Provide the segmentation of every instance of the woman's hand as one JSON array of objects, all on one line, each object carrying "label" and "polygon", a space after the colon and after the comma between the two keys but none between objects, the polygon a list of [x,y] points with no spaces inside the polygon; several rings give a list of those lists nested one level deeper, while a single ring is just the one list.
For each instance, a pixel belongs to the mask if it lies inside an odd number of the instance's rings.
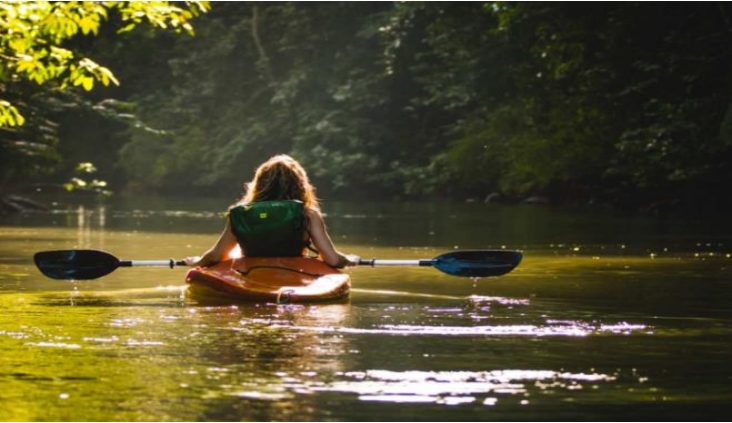
[{"label": "woman's hand", "polygon": [[185,258],[184,257],[183,262],[188,266],[197,266],[200,262],[202,257],[198,256],[190,256]]},{"label": "woman's hand", "polygon": [[358,266],[361,259],[360,256],[353,254],[348,254],[344,256],[347,262],[346,266]]}]

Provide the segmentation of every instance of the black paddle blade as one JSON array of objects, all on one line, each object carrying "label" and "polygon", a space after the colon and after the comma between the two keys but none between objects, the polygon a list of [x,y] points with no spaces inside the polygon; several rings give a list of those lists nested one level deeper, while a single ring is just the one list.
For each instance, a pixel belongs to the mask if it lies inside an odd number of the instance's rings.
[{"label": "black paddle blade", "polygon": [[522,255],[519,251],[503,250],[462,250],[444,254],[432,260],[432,265],[445,273],[456,276],[475,277],[480,277],[499,276],[507,273],[511,271],[521,262]]},{"label": "black paddle blade", "polygon": [[44,275],[52,279],[69,280],[82,280],[95,279],[107,275],[116,269],[119,265],[119,260],[112,255],[103,251],[93,250],[57,250],[39,252],[34,255],[35,264]]}]

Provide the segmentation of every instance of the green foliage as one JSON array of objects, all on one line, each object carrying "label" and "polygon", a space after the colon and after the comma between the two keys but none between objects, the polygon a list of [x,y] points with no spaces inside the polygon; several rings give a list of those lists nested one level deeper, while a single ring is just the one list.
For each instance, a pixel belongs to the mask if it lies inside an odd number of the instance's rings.
[{"label": "green foliage", "polygon": [[[0,45],[3,60],[0,66],[0,82],[4,85],[20,80],[29,80],[40,85],[54,81],[64,90],[69,84],[82,87],[87,91],[93,89],[96,80],[107,86],[111,83],[118,85],[118,81],[109,69],[98,64],[87,57],[81,57],[73,51],[65,47],[64,43],[78,35],[97,35],[103,20],[107,19],[110,11],[117,11],[125,25],[120,31],[128,31],[145,21],[154,27],[165,29],[169,27],[178,32],[185,31],[192,35],[193,29],[188,21],[209,7],[207,2],[189,2],[188,8],[181,8],[169,2],[61,2],[39,1],[12,1],[0,3]],[[7,101],[1,101],[0,106],[0,127],[22,125],[18,109]]]},{"label": "green foliage", "polygon": [[150,27],[192,34],[191,19],[208,10],[208,2],[187,2],[181,5],[169,2],[60,2],[38,1],[9,1],[0,3],[0,149],[2,153],[3,177],[7,179],[48,173],[59,160],[56,150],[59,138],[57,119],[72,109],[93,110],[97,113],[118,118],[123,115],[114,113],[103,102],[96,105],[89,105],[88,100],[76,96],[74,87],[90,92],[98,81],[104,87],[119,85],[119,81],[109,68],[99,64],[76,48],[86,40],[100,35],[106,22],[120,27],[119,32],[128,31],[143,23],[148,23]]},{"label": "green foliage", "polygon": [[0,126],[22,126],[25,122],[25,118],[21,114],[16,107],[12,105],[9,101],[4,100],[0,100]]},{"label": "green foliage", "polygon": [[[104,180],[162,192],[235,192],[259,163],[275,153],[291,153],[303,162],[324,196],[356,196],[482,198],[494,192],[516,199],[539,194],[561,201],[601,201],[633,204],[706,198],[732,176],[732,80],[730,76],[729,21],[732,11],[725,3],[347,2],[218,2],[196,26],[196,37],[172,37],[164,32],[124,32],[145,20],[156,27],[190,32],[189,19],[206,9],[195,3],[177,10],[177,3],[133,2],[48,7],[71,8],[73,26],[55,25],[53,32],[64,35],[75,28],[83,40],[53,44],[47,35],[39,45],[69,49],[28,60],[17,57],[0,67],[3,76],[26,80],[25,87],[55,75],[57,86],[88,88],[108,82],[109,86],[84,95],[86,112],[56,111],[64,122],[87,122],[87,111],[100,109],[117,116],[114,124],[89,123],[81,130],[60,133],[64,165],[92,160],[81,153],[93,138],[105,138],[113,152],[98,164],[101,170],[113,168]],[[30,96],[22,89],[0,106],[1,119],[17,124]],[[129,109],[124,111],[101,99],[114,96]],[[105,31],[101,23],[108,21],[122,32]],[[82,45],[89,54],[83,57],[76,52]],[[109,63],[113,74],[96,63]],[[128,83],[115,89],[115,78]]]},{"label": "green foliage", "polygon": [[[492,97],[482,103],[484,125],[461,127],[462,136],[453,144],[451,158],[462,181],[475,180],[479,169],[496,167],[496,158],[478,154],[475,148],[501,138],[511,140],[492,150],[506,157],[499,165],[499,176],[483,189],[497,187],[508,193],[548,192],[552,194],[568,189],[582,191],[581,197],[600,196],[611,202],[653,202],[654,197],[688,195],[684,190],[691,184],[711,178],[711,174],[729,175],[730,168],[719,160],[730,156],[730,149],[717,134],[729,101],[729,75],[730,51],[727,47],[729,23],[724,20],[725,6],[690,4],[657,5],[630,3],[617,4],[517,3],[488,7],[499,23],[488,35],[503,75],[510,74],[509,90],[497,106]],[[474,68],[472,79],[479,81],[487,76],[481,68]],[[496,119],[523,123],[512,128],[496,124]]]}]

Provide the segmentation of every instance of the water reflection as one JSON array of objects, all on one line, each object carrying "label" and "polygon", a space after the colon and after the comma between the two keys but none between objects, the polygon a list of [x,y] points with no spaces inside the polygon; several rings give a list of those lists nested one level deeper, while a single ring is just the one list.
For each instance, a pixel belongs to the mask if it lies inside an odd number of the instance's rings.
[{"label": "water reflection", "polygon": [[357,394],[360,400],[367,401],[410,402],[431,402],[440,404],[451,405],[476,402],[491,406],[497,404],[498,396],[513,395],[529,396],[529,392],[537,390],[573,390],[582,389],[588,384],[594,384],[612,382],[617,381],[617,375],[561,372],[549,370],[508,370],[486,371],[406,371],[370,370],[363,372],[349,372],[338,375],[342,380],[325,385],[312,387],[316,391],[328,391],[349,392]]},{"label": "water reflection", "polygon": [[[107,210],[105,206],[101,205],[93,208],[88,208],[80,204],[76,209],[70,209],[65,211],[67,221],[67,225],[71,227],[76,226],[77,231],[76,242],[76,248],[83,249],[105,249],[107,231],[105,231]],[[75,218],[75,226],[73,224]]]},{"label": "water reflection", "polygon": [[301,331],[299,327],[336,327],[348,325],[350,308],[346,305],[262,305],[254,306],[187,308],[187,323],[194,329],[189,336],[188,353],[196,358],[196,362],[207,363],[206,369],[198,369],[186,383],[187,387],[201,385],[201,379],[206,388],[202,396],[207,402],[215,404],[208,412],[220,419],[230,418],[232,404],[226,398],[236,398],[243,402],[236,405],[239,420],[243,414],[254,420],[313,420],[318,408],[313,397],[303,396],[300,390],[290,388],[291,374],[311,375],[315,380],[322,380],[322,375],[344,372],[344,360],[351,348],[347,338],[325,334],[320,331]]},{"label": "water reflection", "polygon": [[458,336],[522,336],[531,337],[560,336],[581,337],[593,335],[613,334],[624,335],[652,333],[652,328],[642,324],[631,324],[624,322],[612,324],[578,321],[560,321],[548,319],[543,325],[512,324],[477,326],[443,326],[407,325],[403,324],[393,325],[386,324],[373,328],[335,327],[299,327],[287,326],[298,330],[325,333],[360,334],[383,335],[416,335],[449,337]]}]

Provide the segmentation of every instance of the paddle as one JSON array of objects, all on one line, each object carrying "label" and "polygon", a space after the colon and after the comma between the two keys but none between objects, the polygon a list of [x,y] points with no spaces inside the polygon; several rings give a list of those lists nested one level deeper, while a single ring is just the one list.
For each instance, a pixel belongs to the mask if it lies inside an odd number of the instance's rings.
[{"label": "paddle", "polygon": [[34,256],[34,261],[41,272],[46,276],[53,279],[68,280],[86,280],[99,278],[108,274],[120,267],[159,266],[167,266],[171,268],[186,265],[183,261],[168,260],[146,261],[122,261],[111,254],[104,251],[94,250],[58,250],[38,252]]},{"label": "paddle", "polygon": [[[122,261],[108,252],[96,250],[58,250],[39,252],[35,254],[34,261],[41,272],[46,276],[53,279],[68,280],[85,280],[99,278],[108,274],[120,267],[161,266],[173,267],[186,265],[183,261],[168,260],[146,261]],[[460,250],[443,254],[430,260],[361,260],[358,265],[381,266],[432,266],[447,274],[455,276],[478,277],[498,276],[510,272],[520,263],[522,256],[521,252],[506,250]]]},{"label": "paddle", "polygon": [[458,250],[440,255],[430,260],[361,260],[358,265],[381,266],[430,266],[452,276],[475,277],[482,277],[499,276],[511,272],[521,261],[522,255],[519,251],[505,250]]}]

